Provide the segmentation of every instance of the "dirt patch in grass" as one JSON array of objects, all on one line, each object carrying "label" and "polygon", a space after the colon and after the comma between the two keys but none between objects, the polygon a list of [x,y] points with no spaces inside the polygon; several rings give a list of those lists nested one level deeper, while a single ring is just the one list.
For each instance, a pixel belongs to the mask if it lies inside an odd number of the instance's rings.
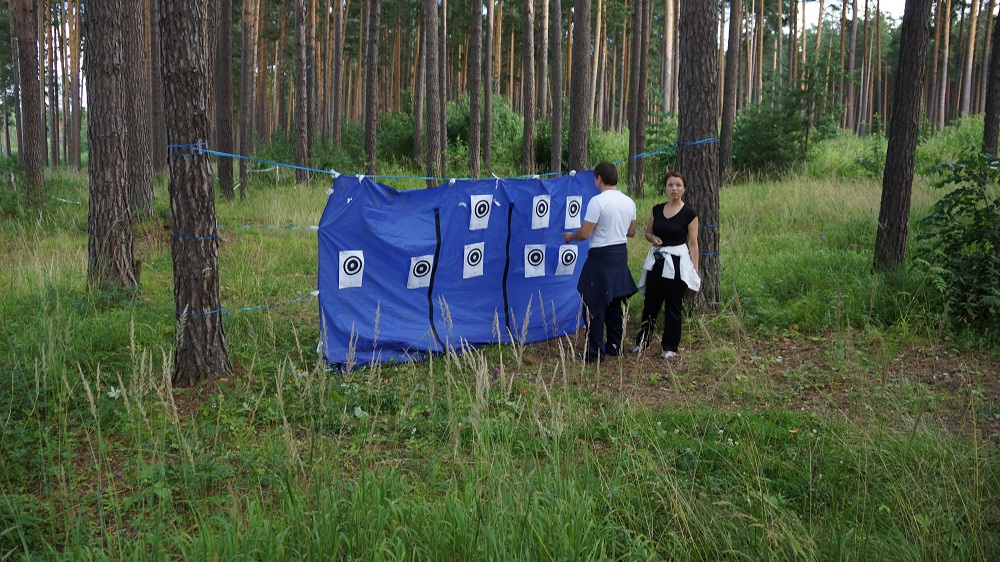
[{"label": "dirt patch in grass", "polygon": [[[654,408],[697,405],[729,409],[784,408],[855,420],[880,420],[902,427],[912,427],[916,423],[934,423],[968,437],[976,435],[995,444],[1000,444],[1000,367],[995,359],[942,345],[918,344],[890,348],[885,343],[859,334],[836,334],[813,336],[792,333],[786,337],[757,338],[745,336],[728,341],[711,340],[704,335],[683,342],[678,356],[668,359],[660,359],[658,345],[638,354],[626,354],[595,365],[572,359],[566,369],[569,384],[579,389],[589,389],[605,400],[624,399],[635,405]],[[547,341],[525,347],[524,366],[555,383],[561,383],[560,345],[566,357],[573,357],[568,348],[581,349],[585,341],[582,331],[567,339]]]}]

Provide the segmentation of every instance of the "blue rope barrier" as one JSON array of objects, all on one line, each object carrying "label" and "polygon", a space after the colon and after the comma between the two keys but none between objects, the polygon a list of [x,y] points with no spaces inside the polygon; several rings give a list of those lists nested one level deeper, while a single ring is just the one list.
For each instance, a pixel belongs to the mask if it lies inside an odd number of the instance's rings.
[{"label": "blue rope barrier", "polygon": [[218,225],[217,228],[222,229],[257,229],[280,230],[305,230],[318,231],[319,227],[314,225],[308,226],[296,226],[292,225],[286,226],[280,226],[264,225],[260,226],[250,225],[235,225],[231,226],[223,225]]},{"label": "blue rope barrier", "polygon": [[[168,145],[168,150],[175,149],[191,149],[192,153],[170,153],[170,157],[205,154],[262,163],[274,166],[283,167],[339,177],[341,174],[333,170],[323,170],[230,153],[221,152],[205,148],[208,144],[206,141],[201,143]],[[475,181],[488,178],[477,178],[465,177],[459,178],[420,176],[392,175],[372,175],[367,177],[382,179],[400,179],[430,181]],[[668,145],[659,149],[632,156],[622,160],[614,161],[616,165],[627,161],[652,156],[666,152],[674,146]],[[534,174],[515,176],[507,179],[536,179],[567,174],[563,172],[548,172],[543,174]],[[697,141],[678,143],[687,146],[718,142],[718,138],[710,138]],[[355,174],[360,178],[366,176],[363,174]]]},{"label": "blue rope barrier", "polygon": [[190,317],[199,317],[211,315],[219,313],[224,310],[221,308],[212,311],[197,313],[193,313],[181,311],[175,311],[175,316]]},{"label": "blue rope barrier", "polygon": [[287,301],[265,305],[246,307],[241,307],[232,309],[224,307],[211,311],[198,313],[194,313],[179,311],[175,311],[175,316],[194,317],[206,316],[222,312],[229,314],[236,312],[256,311],[269,309],[290,304],[314,297],[318,297],[319,293],[318,289],[307,294]]},{"label": "blue rope barrier", "polygon": [[181,234],[175,232],[171,232],[172,236],[179,239],[183,240],[194,241],[201,241],[214,239],[218,237],[217,233],[209,236],[193,237]]}]

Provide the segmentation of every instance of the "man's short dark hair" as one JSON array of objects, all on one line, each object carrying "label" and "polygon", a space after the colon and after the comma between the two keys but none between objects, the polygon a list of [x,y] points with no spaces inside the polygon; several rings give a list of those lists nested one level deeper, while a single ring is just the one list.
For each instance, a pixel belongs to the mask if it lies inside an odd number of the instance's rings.
[{"label": "man's short dark hair", "polygon": [[616,166],[610,162],[605,161],[600,163],[595,167],[594,172],[595,177],[600,177],[604,184],[610,186],[616,186],[618,182],[618,172]]}]

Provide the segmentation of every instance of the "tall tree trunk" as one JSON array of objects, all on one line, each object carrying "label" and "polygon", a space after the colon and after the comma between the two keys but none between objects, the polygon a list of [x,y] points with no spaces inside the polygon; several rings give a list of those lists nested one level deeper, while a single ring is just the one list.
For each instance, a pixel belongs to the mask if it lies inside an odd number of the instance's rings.
[{"label": "tall tree trunk", "polygon": [[642,193],[641,178],[638,170],[642,159],[636,157],[639,153],[638,143],[639,123],[639,106],[645,103],[645,99],[640,97],[640,74],[641,59],[645,54],[642,44],[645,12],[643,0],[632,0],[632,28],[630,65],[628,83],[628,116],[629,138],[628,161],[628,192],[633,197],[637,197]]},{"label": "tall tree trunk", "polygon": [[[426,78],[427,106],[426,110],[427,130],[427,176],[431,178],[439,178],[444,171],[440,168],[441,152],[441,119],[440,88],[438,54],[439,56],[438,39],[437,4],[436,0],[422,0],[424,23],[424,28],[426,39]],[[429,187],[435,186],[437,181],[430,178],[427,182]]]},{"label": "tall tree trunk", "polygon": [[596,21],[594,28],[595,35],[592,40],[593,46],[593,52],[588,94],[588,106],[592,121],[596,115],[595,105],[598,71],[601,51],[606,49],[606,42],[602,32],[604,5],[602,0],[597,0]]},{"label": "tall tree trunk", "polygon": [[728,40],[728,49],[726,57],[726,66],[720,137],[720,167],[721,171],[720,180],[723,185],[727,184],[731,181],[732,169],[733,131],[735,118],[738,83],[738,69],[740,58],[742,9],[741,0],[730,0],[730,7],[731,13]]},{"label": "tall tree trunk", "polygon": [[38,14],[36,18],[36,47],[38,55],[36,60],[36,64],[39,78],[38,85],[38,92],[40,103],[41,131],[41,160],[44,166],[48,161],[47,126],[47,115],[48,113],[46,104],[45,81],[46,74],[45,69],[45,36],[44,31],[46,26],[46,22],[47,15],[44,9],[46,0],[35,0],[38,7]]},{"label": "tall tree trunk", "polygon": [[20,93],[21,76],[20,69],[20,52],[18,48],[18,32],[20,28],[16,26],[17,11],[20,7],[16,4],[11,7],[9,14],[9,31],[11,40],[13,81],[13,95],[15,111],[15,122],[17,154],[17,161],[23,168],[24,162],[24,150],[23,121],[21,109],[24,101]]},{"label": "tall tree trunk", "polygon": [[550,23],[549,54],[550,62],[552,102],[551,123],[551,153],[550,172],[558,172],[562,171],[563,134],[563,88],[562,47],[562,13],[561,0],[549,0],[550,16]]},{"label": "tall tree trunk", "polygon": [[973,68],[975,56],[975,48],[977,36],[977,29],[979,6],[979,0],[971,0],[967,45],[964,69],[964,77],[962,82],[961,97],[960,114],[963,118],[969,115],[972,97],[973,83],[972,85]]},{"label": "tall tree trunk", "polygon": [[545,119],[547,113],[549,92],[548,94],[548,81],[549,23],[550,19],[549,8],[549,0],[542,0],[541,15],[542,23],[539,37],[541,42],[538,52],[539,71],[538,72],[538,94],[536,107],[539,118]]},{"label": "tall tree trunk", "polygon": [[717,24],[714,0],[686,0],[681,3],[679,24],[680,48],[678,133],[678,167],[687,177],[687,194],[693,207],[697,210],[701,227],[699,233],[701,289],[693,303],[697,311],[704,312],[717,309],[720,301],[719,240],[717,224],[719,216],[718,167],[718,147],[711,143],[691,144],[706,139],[717,138],[718,106],[716,97],[718,76],[715,64],[718,47],[714,36]]},{"label": "tall tree trunk", "polygon": [[534,0],[523,0],[522,25],[522,96],[524,119],[522,142],[521,169],[523,174],[534,174],[535,123],[534,58]]},{"label": "tall tree trunk", "polygon": [[103,291],[137,287],[133,258],[132,216],[130,212],[129,189],[130,141],[128,134],[130,112],[126,94],[128,80],[135,79],[127,71],[127,56],[121,46],[126,44],[126,27],[132,24],[127,18],[124,2],[120,0],[91,0],[87,3],[84,22],[87,46],[85,58],[89,117],[88,138],[89,152],[88,284]]},{"label": "tall tree trunk", "polygon": [[[423,163],[425,156],[424,150],[425,124],[426,62],[426,34],[424,30],[425,22],[422,15],[417,28],[417,43],[418,47],[417,58],[417,70],[413,81],[414,97],[413,109],[414,119],[414,159],[419,163]],[[470,137],[470,153],[472,140]]]},{"label": "tall tree trunk", "polygon": [[[215,46],[216,64],[215,86],[216,108],[216,131],[218,152],[233,154],[233,134],[232,49],[232,0],[220,0],[220,27]],[[218,177],[219,191],[226,200],[234,199],[233,184],[233,159],[223,156],[218,159]],[[158,2],[153,0],[154,5]]]},{"label": "tall tree trunk", "polygon": [[[166,137],[164,110],[164,96],[162,78],[161,34],[161,13],[159,0],[150,0],[150,45],[149,70],[150,82],[151,158],[154,172],[161,175],[167,168]],[[79,135],[79,130],[74,130],[75,134]],[[79,154],[77,154],[77,163],[79,163]]]},{"label": "tall tree trunk", "polygon": [[25,198],[29,207],[37,208],[44,205],[45,189],[43,173],[45,139],[40,94],[40,80],[38,72],[37,25],[38,9],[36,0],[16,0],[15,26],[18,44],[17,48],[21,113],[21,135],[18,146],[19,157],[25,171],[26,181]]},{"label": "tall tree trunk", "polygon": [[590,63],[589,58],[591,47],[590,28],[591,18],[590,14],[591,0],[574,0],[573,45],[570,102],[569,155],[569,166],[571,170],[584,170],[588,167],[589,111],[589,82]]},{"label": "tall tree trunk", "polygon": [[447,122],[447,102],[449,98],[450,76],[448,67],[447,46],[448,33],[447,22],[448,13],[447,6],[447,0],[441,0],[440,32],[439,43],[439,86],[440,120],[439,133],[441,137],[438,155],[439,160],[438,166],[443,175],[447,169],[445,157],[448,149]]},{"label": "tall tree trunk", "polygon": [[899,267],[905,259],[915,154],[920,120],[920,105],[930,21],[930,3],[925,0],[907,0],[904,10],[895,96],[890,127],[881,201],[874,255],[874,265],[877,270],[884,271]]},{"label": "tall tree trunk", "polygon": [[[306,20],[307,25],[306,34],[306,47],[307,107],[307,154],[312,154],[321,130],[320,123],[318,119],[318,89],[316,25],[316,6],[317,0],[308,0]],[[377,30],[376,32],[376,44],[377,42]]]},{"label": "tall tree trunk", "polygon": [[125,13],[122,17],[122,38],[124,42],[124,73],[122,77],[126,104],[126,129],[128,148],[127,184],[133,217],[140,221],[153,215],[153,188],[151,138],[149,109],[150,105],[148,71],[149,67],[145,47],[145,20],[141,2],[137,0],[124,1]]},{"label": "tall tree trunk", "polygon": [[986,34],[982,52],[983,52],[983,59],[980,71],[980,85],[978,94],[979,98],[978,103],[978,110],[985,111],[988,86],[988,72],[989,62],[987,57],[991,56],[994,39],[994,16],[996,0],[989,0],[988,8],[986,9],[987,19],[985,26]]},{"label": "tall tree trunk", "polygon": [[948,98],[947,94],[948,88],[948,70],[950,54],[951,18],[951,0],[942,0],[939,9],[943,9],[942,45],[941,70],[938,84],[937,107],[936,115],[937,117],[937,129],[944,128],[947,118],[946,114]]},{"label": "tall tree trunk", "polygon": [[[59,122],[59,90],[58,77],[55,64],[58,57],[55,47],[55,37],[58,26],[50,24],[55,18],[52,12],[55,7],[48,1],[47,6],[50,23],[46,28],[48,41],[48,59],[49,99],[49,139],[50,143],[49,156],[50,169],[57,167],[60,163],[59,150],[60,129]],[[141,14],[141,5],[139,13]]]},{"label": "tall tree trunk", "polygon": [[990,52],[987,95],[985,103],[984,128],[983,146],[985,151],[995,157],[998,152],[998,135],[1000,135],[1000,34],[1000,28],[1000,18],[994,18],[994,40]]},{"label": "tall tree trunk", "polygon": [[[232,371],[223,327],[218,260],[218,240],[209,155],[196,153],[185,157],[176,157],[169,160],[170,175],[169,186],[171,213],[174,296],[176,315],[173,384],[180,387],[192,386],[205,376],[222,376]],[[209,42],[205,34],[208,12],[208,0],[160,0],[162,13],[162,39],[163,79],[168,143],[173,145],[208,142],[209,138],[208,87]]]},{"label": "tall tree trunk", "polygon": [[377,125],[379,108],[378,103],[378,70],[381,0],[366,0],[368,13],[367,22],[367,38],[365,64],[365,139],[364,146],[366,159],[365,166],[366,175],[374,175],[376,171],[377,145]]},{"label": "tall tree trunk", "polygon": [[467,63],[469,78],[470,110],[469,135],[469,168],[471,177],[478,177],[480,172],[481,120],[482,110],[481,106],[482,94],[481,84],[482,68],[482,11],[483,5],[481,0],[473,0],[471,4],[472,8],[470,16],[472,25],[471,36],[470,54]]},{"label": "tall tree trunk", "polygon": [[295,117],[295,164],[299,167],[295,171],[296,183],[306,183],[309,178],[308,172],[302,168],[307,165],[309,156],[308,140],[309,130],[308,116],[307,41],[307,10],[308,0],[295,0],[295,46],[296,60],[295,83],[294,89],[295,93],[294,113]]},{"label": "tall tree trunk", "polygon": [[[245,157],[251,156],[253,152],[254,112],[255,104],[256,39],[258,26],[258,0],[243,0],[242,21],[242,48],[240,94],[239,131],[239,153]],[[239,160],[239,187],[241,198],[245,200],[248,196],[249,184],[249,161],[244,158]]]},{"label": "tall tree trunk", "polygon": [[848,79],[846,84],[847,92],[846,106],[847,106],[846,128],[853,131],[856,126],[856,89],[855,81],[857,34],[858,21],[857,12],[857,0],[851,0],[852,10],[852,15],[851,32],[847,71],[848,75]]},{"label": "tall tree trunk", "polygon": [[663,27],[661,49],[661,90],[664,94],[663,105],[661,111],[665,114],[670,113],[672,107],[673,87],[674,34],[675,24],[674,0],[664,0],[664,6]]},{"label": "tall tree trunk", "polygon": [[483,55],[484,76],[483,93],[483,168],[487,174],[492,173],[492,100],[494,85],[494,72],[493,33],[494,0],[486,0],[487,9],[486,20],[487,26],[485,30],[484,45],[485,51]]},{"label": "tall tree trunk", "polygon": [[341,146],[344,108],[343,89],[344,77],[344,44],[346,40],[344,32],[344,17],[343,4],[341,0],[333,0],[334,6],[334,32],[333,41],[334,45],[332,87],[332,106],[331,110],[332,118],[332,144],[336,147]]}]

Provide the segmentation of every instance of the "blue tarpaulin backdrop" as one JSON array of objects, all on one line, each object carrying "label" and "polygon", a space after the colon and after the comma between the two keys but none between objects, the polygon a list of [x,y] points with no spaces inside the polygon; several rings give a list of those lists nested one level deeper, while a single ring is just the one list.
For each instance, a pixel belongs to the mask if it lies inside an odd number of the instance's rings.
[{"label": "blue tarpaulin backdrop", "polygon": [[421,190],[397,191],[363,176],[338,176],[319,225],[319,265],[318,280],[322,353],[329,363],[348,368],[376,361],[383,362],[426,358],[428,353],[501,342],[535,342],[578,331],[583,320],[577,282],[589,246],[585,243],[563,244],[561,233],[579,228],[590,198],[597,194],[592,171],[551,179],[504,179],[464,181]]}]

